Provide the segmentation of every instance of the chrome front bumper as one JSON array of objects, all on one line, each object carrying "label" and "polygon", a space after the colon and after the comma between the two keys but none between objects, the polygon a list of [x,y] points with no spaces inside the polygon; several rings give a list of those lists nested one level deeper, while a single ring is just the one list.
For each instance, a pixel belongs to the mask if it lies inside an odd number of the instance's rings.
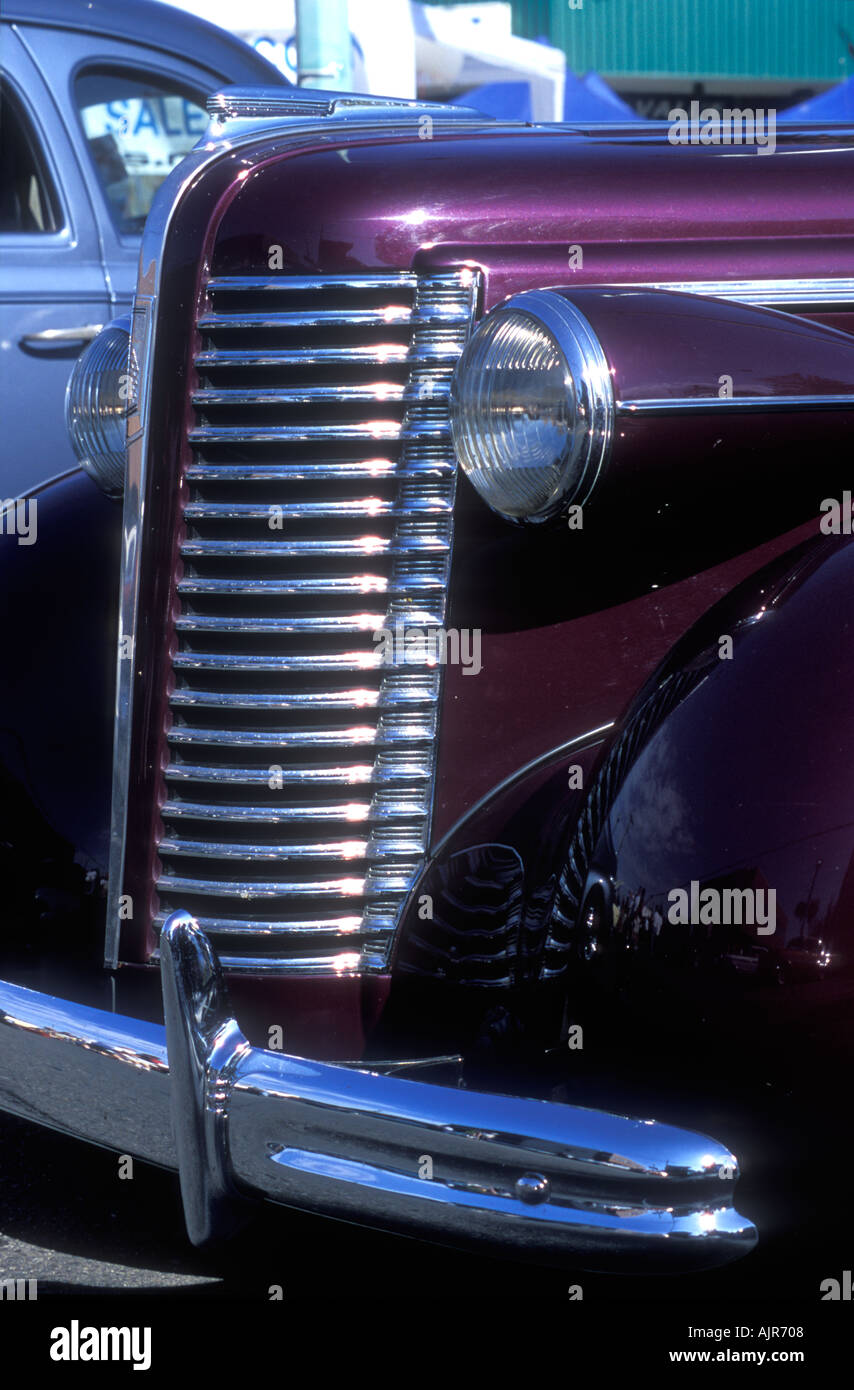
[{"label": "chrome front bumper", "polygon": [[195,1244],[222,1237],[244,1222],[259,1199],[448,1244],[467,1245],[574,1267],[672,1270],[712,1267],[747,1253],[756,1241],[755,1227],[731,1205],[738,1167],[732,1154],[709,1138],[672,1126],[549,1102],[466,1091],[308,1060],[250,1046],[232,1017],[219,964],[205,936],[186,913],[174,913],[160,936],[166,1028],[95,1010],[0,981],[0,1109],[179,1171],[188,1233]]}]

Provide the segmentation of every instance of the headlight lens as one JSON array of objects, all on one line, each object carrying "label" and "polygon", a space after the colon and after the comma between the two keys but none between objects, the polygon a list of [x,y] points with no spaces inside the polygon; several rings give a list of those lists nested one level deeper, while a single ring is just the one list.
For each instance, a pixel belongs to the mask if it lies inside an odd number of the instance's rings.
[{"label": "headlight lens", "polygon": [[608,366],[598,339],[582,314],[559,293],[552,291],[532,291],[512,298],[483,319],[459,360],[451,387],[451,416],[455,447],[461,466],[488,506],[509,520],[535,522],[547,520],[574,503],[583,503],[590,494],[610,446],[613,427],[613,394]]},{"label": "headlight lens", "polygon": [[65,406],[66,424],[74,451],[81,464],[108,495],[118,497],[122,495],[125,474],[127,418],[137,408],[139,373],[136,357],[131,345],[131,316],[123,315],[107,325],[76,362],[67,389]]}]

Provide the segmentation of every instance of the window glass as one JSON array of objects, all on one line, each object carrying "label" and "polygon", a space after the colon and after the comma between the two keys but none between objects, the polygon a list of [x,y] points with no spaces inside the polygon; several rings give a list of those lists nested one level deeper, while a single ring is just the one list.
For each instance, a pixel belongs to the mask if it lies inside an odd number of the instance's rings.
[{"label": "window glass", "polygon": [[0,233],[44,234],[57,231],[56,196],[49,182],[36,140],[22,112],[4,84],[0,84]]},{"label": "window glass", "polygon": [[174,166],[192,149],[207,126],[207,116],[199,93],[190,94],[173,83],[135,73],[98,70],[86,72],[75,81],[75,98],[91,156],[115,223],[122,233],[140,233],[157,188]]}]

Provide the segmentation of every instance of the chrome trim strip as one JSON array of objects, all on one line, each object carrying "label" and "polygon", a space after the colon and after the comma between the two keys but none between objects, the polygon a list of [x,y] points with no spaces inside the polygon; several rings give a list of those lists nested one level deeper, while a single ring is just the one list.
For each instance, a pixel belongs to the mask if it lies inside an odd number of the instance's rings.
[{"label": "chrome trim strip", "polygon": [[220,578],[183,577],[178,584],[178,592],[184,594],[212,594],[280,596],[303,595],[307,596],[334,595],[343,597],[358,596],[366,598],[372,595],[401,596],[436,592],[444,587],[441,577],[419,573],[405,574],[399,565],[395,579],[390,581],[385,575],[369,574],[346,576],[314,576],[307,578],[296,577],[277,579],[232,580]]},{"label": "chrome trim strip", "polygon": [[346,312],[330,309],[298,311],[278,311],[263,313],[206,313],[197,320],[198,331],[205,334],[227,331],[254,329],[286,331],[290,329],[366,327],[375,328],[403,326],[410,327],[413,321],[412,310],[404,305],[388,305],[382,311],[357,309]]},{"label": "chrome trim strip", "polygon": [[263,807],[224,803],[208,803],[171,799],[161,807],[161,815],[168,819],[181,817],[193,819],[267,823],[282,823],[305,820],[309,822],[340,821],[371,825],[399,816],[423,817],[426,809],[426,797],[406,789],[387,801],[381,795],[367,801],[318,803],[309,807],[288,805]]},{"label": "chrome trim strip", "polygon": [[854,409],[854,395],[753,396],[731,397],[679,397],[655,399],[618,401],[616,406],[617,414],[625,416],[663,416],[704,413],[727,414],[768,413]]},{"label": "chrome trim strip", "polygon": [[215,730],[181,725],[172,727],[167,734],[168,742],[176,744],[207,744],[224,746],[284,749],[289,747],[314,746],[318,748],[343,746],[351,749],[360,747],[432,740],[435,735],[435,713],[404,715],[381,718],[377,724],[352,725],[318,730],[314,728],[263,731]]},{"label": "chrome trim strip", "polygon": [[[393,1074],[398,1074],[405,1071],[414,1070],[420,1071],[443,1066],[453,1066],[458,1072],[464,1060],[462,1054],[446,1054],[436,1056],[419,1058],[371,1060],[370,1069],[372,1073]],[[338,1065],[360,1070],[365,1070],[364,1064],[359,1062],[339,1062]]]},{"label": "chrome trim strip", "polygon": [[[328,936],[332,934],[340,934],[357,939],[365,935],[361,917],[357,915],[346,916],[338,915],[325,918],[298,919],[290,918],[263,922],[259,928],[243,919],[225,918],[213,916],[195,917],[195,921],[208,937],[250,935],[256,938],[256,944],[263,944],[264,938],[290,934],[308,937]],[[161,930],[171,914],[159,913],[155,919],[156,924]]]},{"label": "chrome trim strip", "polygon": [[237,119],[257,119],[280,115],[284,117],[300,117],[308,115],[322,118],[330,115],[331,101],[329,95],[321,91],[297,89],[283,93],[278,101],[265,89],[255,90],[236,87],[224,88],[209,96],[206,103],[208,113],[213,120],[221,122]]},{"label": "chrome trim strip", "polygon": [[211,95],[205,104],[212,118],[223,122],[254,121],[299,117],[308,114],[324,118],[345,115],[352,110],[362,115],[366,107],[376,116],[398,116],[404,112],[453,114],[457,119],[484,121],[482,114],[471,109],[410,99],[309,88],[295,88],[289,92],[278,88],[263,88],[228,86]]},{"label": "chrome trim strip", "polygon": [[809,278],[650,282],[616,282],[615,288],[644,290],[658,289],[737,301],[760,307],[772,307],[791,310],[801,307],[854,310],[854,277],[816,277]]},{"label": "chrome trim strip", "polygon": [[[364,783],[375,782],[382,784],[428,780],[430,771],[430,758],[411,752],[405,765],[386,759],[381,755],[374,763],[320,764],[302,764],[282,770],[282,779],[285,783],[355,787]],[[167,780],[185,782],[221,780],[221,768],[182,762],[171,764],[166,773]],[[230,769],[230,783],[251,785],[268,781],[266,769],[234,767]]]},{"label": "chrome trim strip", "polygon": [[[361,825],[377,821],[380,817],[371,813],[371,802],[336,803],[325,805],[314,805],[308,808],[288,806],[266,808],[219,802],[211,803],[169,800],[161,807],[161,814],[165,820],[184,819],[220,822],[229,821],[239,823],[283,824],[294,821],[306,821],[312,823],[348,821]],[[423,810],[423,806],[415,808],[415,814]],[[187,847],[181,852],[190,852]],[[283,846],[283,854],[288,852]]]},{"label": "chrome trim strip", "polygon": [[[343,635],[376,631],[385,625],[386,617],[385,613],[353,613],[345,615],[322,615],[310,617],[266,618],[234,617],[203,615],[182,615],[176,621],[176,630],[199,632],[219,632],[238,631],[262,634],[290,633],[323,634],[331,632]],[[423,614],[418,619],[423,624],[438,624],[439,620],[436,615]]]},{"label": "chrome trim strip", "polygon": [[213,367],[296,367],[350,365],[362,365],[380,368],[396,365],[441,364],[453,365],[458,355],[458,349],[450,339],[448,326],[433,329],[421,326],[418,331],[417,342],[404,344],[389,342],[374,346],[355,345],[349,348],[315,346],[311,348],[227,349],[204,350],[194,357],[195,366],[208,370]]},{"label": "chrome trim strip", "polygon": [[267,880],[244,880],[232,878],[219,881],[190,875],[162,874],[157,881],[158,892],[168,895],[177,892],[205,897],[212,896],[249,900],[263,899],[289,899],[295,897],[330,897],[348,900],[364,892],[365,873],[357,874],[354,869],[350,878],[318,878]]},{"label": "chrome trim strip", "polygon": [[397,403],[404,399],[404,386],[400,383],[388,382],[350,385],[311,386],[306,388],[247,389],[231,388],[222,390],[209,388],[197,391],[191,397],[192,403],[196,408],[222,407],[248,405],[266,406],[321,405],[334,405],[343,402],[368,402],[375,404],[381,391],[383,400]]},{"label": "chrome trim strip", "polygon": [[[118,963],[118,946],[121,927],[120,907],[125,868],[126,832],[133,707],[133,688],[136,672],[136,639],[138,615],[142,533],[144,518],[149,421],[151,414],[153,335],[160,262],[146,281],[140,273],[132,316],[132,344],[138,367],[138,413],[128,417],[127,464],[123,506],[121,572],[114,719],[110,843],[104,957],[107,968],[115,969]],[[177,170],[165,180],[152,205],[152,213],[176,176]],[[144,231],[140,267],[147,240]]]},{"label": "chrome trim strip", "polygon": [[[176,893],[231,898],[243,900],[335,897],[340,899],[351,900],[369,893],[399,893],[405,890],[418,866],[414,859],[393,864],[386,863],[370,869],[357,871],[359,860],[348,866],[349,873],[336,878],[290,878],[261,880],[230,878],[219,880],[179,874],[163,874],[157,880],[158,892],[167,895]],[[291,962],[279,959],[276,963],[285,971]]]},{"label": "chrome trim strip", "polygon": [[[338,785],[352,787],[375,780],[391,781],[404,776],[409,780],[416,775],[411,768],[404,773],[387,772],[383,778],[381,768],[375,769],[368,763],[333,766],[324,764],[315,766],[305,765],[283,769],[281,778],[284,782]],[[181,782],[205,781],[222,782],[222,768],[186,763],[172,763],[165,771],[166,780]],[[229,784],[268,784],[268,773],[266,768],[235,768],[229,770]],[[425,760],[419,775],[425,779],[429,776],[429,760]]]},{"label": "chrome trim strip", "polygon": [[[643,141],[648,141],[650,135],[658,135],[662,143],[668,143],[669,122],[659,119],[645,119],[634,121],[598,122],[585,124],[575,123],[562,123],[563,127],[594,136],[602,132],[607,136],[618,133],[628,135],[640,136]],[[777,144],[803,139],[818,139],[826,136],[842,139],[854,136],[854,122],[849,121],[829,122],[814,122],[787,120],[777,125]],[[537,129],[553,129],[554,125],[541,123]],[[748,149],[753,147],[747,142]]]},{"label": "chrome trim strip", "polygon": [[271,558],[288,558],[332,556],[369,559],[376,556],[392,556],[409,552],[446,551],[450,540],[449,532],[436,528],[409,536],[398,536],[397,540],[370,535],[332,540],[297,540],[270,542],[195,540],[182,542],[179,553],[185,557],[225,556]]},{"label": "chrome trim strip", "polygon": [[201,333],[211,334],[223,331],[254,329],[287,331],[291,329],[320,328],[332,329],[358,327],[380,328],[401,326],[415,328],[457,325],[467,323],[465,314],[453,307],[444,308],[437,304],[420,311],[401,305],[388,304],[379,310],[353,309],[345,312],[331,309],[277,311],[273,313],[208,313],[198,319],[198,328]]},{"label": "chrome trim strip", "polygon": [[[323,690],[316,692],[295,692],[290,694],[223,691],[199,691],[179,686],[170,698],[172,705],[179,709],[220,708],[255,710],[338,710],[343,714],[351,712],[356,705],[367,710],[396,703],[405,703],[407,698],[404,694],[394,701],[384,698],[380,690],[366,687],[340,690]],[[423,692],[409,696],[412,701],[421,702],[425,697]],[[268,773],[263,780],[268,783]]]},{"label": "chrome trim strip", "polygon": [[[299,841],[290,843],[278,840],[274,843],[244,842],[216,842],[208,840],[177,839],[168,835],[163,837],[158,847],[158,853],[181,857],[285,863],[290,861],[331,859],[340,864],[342,873],[349,870],[352,865],[370,856],[417,856],[424,849],[424,833],[412,828],[406,832],[398,828],[373,831],[369,839],[361,838]],[[228,821],[231,817],[224,813],[220,819]]]},{"label": "chrome trim strip", "polygon": [[418,494],[407,495],[402,488],[399,499],[393,500],[376,497],[368,497],[324,502],[310,501],[280,503],[228,503],[204,502],[188,503],[183,510],[185,519],[194,521],[239,520],[257,520],[268,524],[275,506],[277,519],[288,520],[337,520],[387,518],[421,518],[426,514],[438,513],[450,515],[454,509],[445,488],[432,488],[430,478],[420,482]]},{"label": "chrome trim strip", "polygon": [[[343,290],[366,291],[410,289],[416,289],[419,276],[414,272],[394,272],[386,273],[368,272],[357,274],[249,276],[214,276],[208,280],[208,290],[212,293],[236,292],[240,294],[263,292],[278,294],[311,293],[319,291],[339,292]],[[450,283],[455,279],[451,274],[445,278]]]},{"label": "chrome trim strip", "polygon": [[364,425],[347,423],[313,424],[251,428],[236,426],[198,426],[188,432],[190,445],[236,445],[267,443],[328,443],[340,441],[420,440],[426,438],[444,441],[450,433],[447,426],[438,424],[416,427],[392,420],[377,420]]},{"label": "chrome trim strip", "polygon": [[227,707],[237,709],[286,710],[312,709],[317,710],[338,709],[342,714],[357,709],[382,709],[435,700],[437,690],[437,676],[427,670],[421,670],[421,681],[408,680],[405,686],[398,688],[390,687],[388,680],[375,688],[362,687],[354,689],[262,694],[246,692],[199,691],[178,687],[170,698],[173,706],[183,708]]},{"label": "chrome trim strip", "polygon": [[[413,402],[425,399],[425,392],[420,389],[422,383],[417,379],[408,383],[380,382],[361,384],[339,384],[324,386],[315,385],[301,389],[291,388],[261,389],[205,389],[195,392],[191,397],[193,405],[203,410],[216,407],[253,406],[337,405],[343,403]],[[440,380],[434,371],[429,381],[431,400],[444,399],[448,393],[451,369],[447,369]]]},{"label": "chrome trim strip", "polygon": [[321,671],[354,672],[379,670],[383,668],[383,655],[379,650],[371,652],[289,656],[263,656],[189,652],[185,651],[176,653],[171,663],[176,669],[302,672]]},{"label": "chrome trim strip", "polygon": [[405,467],[396,466],[392,460],[379,458],[353,462],[322,461],[317,463],[295,464],[235,464],[199,463],[187,467],[185,476],[189,482],[206,481],[297,482],[378,482],[388,480],[420,484],[423,480],[446,479],[455,475],[455,465],[438,459],[410,460]]},{"label": "chrome trim strip", "polygon": [[599,745],[616,727],[616,723],[612,721],[588,731],[539,755],[494,786],[449,827],[445,834],[432,851],[434,861],[442,857],[463,829],[495,800],[539,770],[590,744]]},{"label": "chrome trim strip", "polygon": [[382,952],[376,952],[363,945],[364,933],[358,936],[343,937],[327,953],[294,957],[286,961],[273,957],[255,956],[247,954],[233,955],[224,952],[220,957],[222,967],[235,975],[241,971],[270,976],[292,976],[325,974],[337,977],[347,976],[356,977],[368,970],[380,974],[384,967],[384,956]]}]

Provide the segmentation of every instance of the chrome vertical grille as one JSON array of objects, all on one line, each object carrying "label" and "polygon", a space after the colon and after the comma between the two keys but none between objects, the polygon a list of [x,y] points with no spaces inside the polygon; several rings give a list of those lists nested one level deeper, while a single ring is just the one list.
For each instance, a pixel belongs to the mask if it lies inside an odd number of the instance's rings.
[{"label": "chrome vertical grille", "polygon": [[473,271],[429,275],[391,274],[212,278],[198,326],[200,336],[181,551],[168,761],[163,777],[158,922],[179,906],[192,911],[230,969],[382,970],[403,902],[423,862],[430,827],[440,667],[387,660],[375,632],[443,626],[451,549],[455,470],[447,417],[450,375],[471,328],[477,285]]}]

